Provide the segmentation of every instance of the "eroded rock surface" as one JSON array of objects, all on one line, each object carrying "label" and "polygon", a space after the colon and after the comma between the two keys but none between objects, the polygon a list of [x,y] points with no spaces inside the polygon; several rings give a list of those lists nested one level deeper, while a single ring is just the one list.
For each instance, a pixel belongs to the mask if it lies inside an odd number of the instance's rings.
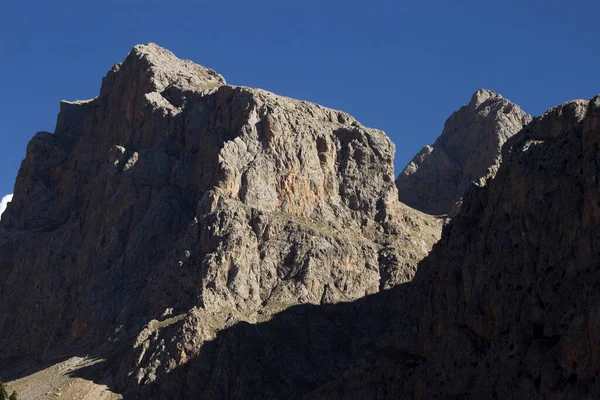
[{"label": "eroded rock surface", "polygon": [[513,103],[493,92],[485,89],[480,89],[473,94],[469,104],[463,107],[451,115],[446,122],[442,133],[433,145],[427,145],[414,157],[397,178],[396,183],[399,193],[399,199],[410,206],[427,213],[439,215],[451,213],[454,206],[460,199],[471,182],[479,179],[496,171],[501,161],[500,152],[505,141],[518,132],[531,121],[531,117]]},{"label": "eroded rock surface", "polygon": [[589,101],[575,101],[553,108],[505,143],[502,163],[494,179],[470,187],[458,215],[446,226],[441,240],[420,264],[415,280],[352,302],[320,306],[298,305],[257,324],[239,323],[219,332],[200,355],[164,380],[144,388],[143,398],[220,398],[403,399],[491,399],[595,399],[600,397],[598,349],[599,338],[600,282],[599,250],[600,198],[600,95]]},{"label": "eroded rock surface", "polygon": [[[392,168],[393,145],[382,132],[366,128],[346,114],[254,89],[228,86],[215,72],[191,66],[154,45],[138,46],[105,80],[101,96],[89,102],[63,103],[55,134],[38,133],[30,143],[14,195],[0,223],[0,354],[4,365],[28,355],[48,360],[77,351],[57,366],[75,365],[73,392],[146,399],[207,399],[496,398],[599,399],[600,288],[600,230],[600,97],[570,102],[552,109],[505,142],[500,167],[469,187],[459,210],[427,258],[415,265],[434,242],[438,221],[397,203]],[[48,368],[31,375],[47,388]],[[33,392],[25,379],[10,384]],[[106,356],[81,356],[88,351],[101,352]],[[60,382],[68,382],[64,369],[60,371]],[[168,60],[169,68],[160,69],[161,59]],[[80,361],[95,360],[88,370]],[[96,387],[77,381],[94,379]],[[184,72],[194,68],[194,80]]]},{"label": "eroded rock surface", "polygon": [[413,279],[417,265],[440,235],[439,221],[398,203],[393,170],[394,145],[383,132],[364,127],[348,114],[256,89],[230,86],[214,71],[183,60],[154,44],[136,46],[123,63],[112,68],[104,79],[99,97],[88,101],[62,102],[55,133],[38,132],[30,142],[17,179],[14,196],[0,222],[0,358],[13,361],[29,355],[46,359],[93,350],[117,355],[113,363],[116,390],[138,390],[198,356],[204,345],[221,330],[243,321],[262,321],[294,304],[330,304],[354,300]]},{"label": "eroded rock surface", "polygon": [[[441,240],[420,266],[414,281],[385,294],[394,300],[377,295],[354,304],[365,315],[378,315],[375,320],[384,319],[386,315],[403,315],[398,319],[387,319],[388,327],[381,330],[375,322],[372,333],[362,331],[338,360],[349,365],[337,378],[320,386],[307,398],[404,398],[595,399],[600,396],[598,349],[600,297],[599,235],[600,211],[599,173],[600,167],[600,95],[589,101],[573,101],[553,108],[508,140],[503,149],[503,161],[494,179],[482,186],[471,185],[459,213],[445,229]],[[348,310],[323,311],[323,318],[331,318]],[[414,330],[408,334],[402,328],[409,321],[414,321]],[[362,323],[351,323],[345,330],[362,329]],[[374,348],[361,354],[359,349]]]},{"label": "eroded rock surface", "polygon": [[600,292],[600,249],[597,244],[600,238],[600,195],[598,177],[600,173],[600,95],[589,101],[573,101],[551,109],[542,118],[537,118],[521,132],[507,141],[502,152],[502,164],[495,178],[485,187],[472,186],[458,217],[453,220],[436,249],[420,268],[430,272],[432,309],[424,314],[424,340],[426,355],[432,361],[425,379],[429,384],[425,397],[447,393],[474,398],[507,398],[590,399],[600,397],[598,353]]}]

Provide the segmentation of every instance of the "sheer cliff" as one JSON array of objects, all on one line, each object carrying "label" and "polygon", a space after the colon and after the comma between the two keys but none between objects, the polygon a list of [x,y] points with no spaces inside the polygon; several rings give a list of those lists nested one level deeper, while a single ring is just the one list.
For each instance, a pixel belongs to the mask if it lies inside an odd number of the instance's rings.
[{"label": "sheer cliff", "polygon": [[[3,366],[30,357],[54,372],[20,372],[10,377],[9,388],[33,394],[32,376],[47,383],[56,371],[103,385],[132,399],[210,399],[493,398],[593,399],[600,397],[599,375],[600,307],[599,225],[600,221],[600,96],[556,106],[506,139],[496,163],[466,187],[462,203],[436,243],[439,221],[399,203],[393,177],[393,145],[383,132],[367,128],[345,113],[254,89],[230,86],[215,72],[182,60],[155,45],[136,46],[123,63],[114,67],[104,79],[100,96],[91,101],[62,104],[55,134],[38,133],[31,141],[16,184],[14,196],[0,222],[0,355]],[[86,356],[94,361],[74,369],[73,356]],[[116,398],[90,390],[87,398]],[[77,395],[63,385],[60,393]]]},{"label": "sheer cliff", "polygon": [[598,354],[600,293],[597,289],[600,284],[599,246],[600,200],[599,185],[600,95],[589,101],[572,101],[551,109],[507,141],[502,151],[502,163],[494,179],[483,187],[471,186],[459,215],[446,230],[440,243],[420,267],[431,284],[430,293],[431,304],[426,307],[424,315],[424,353],[430,360],[425,397],[446,394],[474,398],[504,398],[588,399],[600,397]]},{"label": "sheer cliff", "polygon": [[[302,398],[319,399],[371,398],[376,399],[405,398],[595,399],[600,396],[598,353],[600,295],[597,289],[600,284],[599,248],[600,200],[599,185],[600,165],[600,95],[589,101],[572,101],[551,109],[507,141],[502,151],[503,161],[494,177],[469,187],[458,215],[445,228],[441,239],[420,265],[415,279],[385,292],[349,303],[318,308],[296,307],[259,326],[259,332],[286,358],[279,358],[266,352],[235,356],[255,368],[254,380],[294,377],[291,387],[302,392]],[[238,326],[213,342],[222,361],[250,334],[251,326]],[[289,370],[277,374],[261,366],[284,359],[293,361]],[[212,375],[202,393],[218,393],[221,376]],[[294,396],[292,390],[273,385],[279,394]],[[284,332],[294,331],[294,345],[288,344]],[[244,390],[253,393],[248,380],[240,379],[237,384],[246,383]]]},{"label": "sheer cliff", "polygon": [[122,63],[114,66],[103,79],[99,97],[88,101],[62,102],[54,134],[39,131],[30,142],[16,182],[14,196],[0,223],[0,358],[17,361],[28,356],[49,360],[69,354],[87,354],[92,351],[118,352],[121,386],[147,384],[191,360],[218,331],[239,322],[262,320],[294,304],[325,304],[354,300],[413,279],[417,264],[439,237],[440,222],[398,203],[393,170],[394,145],[383,132],[363,126],[348,114],[256,89],[228,85],[218,73],[177,57],[154,44],[136,46]]},{"label": "sheer cliff", "polygon": [[[207,351],[165,380],[145,388],[147,398],[159,398],[167,393],[190,398],[244,398],[370,399],[493,398],[597,399],[600,395],[598,354],[600,295],[599,237],[600,212],[600,95],[589,101],[576,100],[551,109],[507,141],[502,152],[503,161],[494,177],[469,187],[458,215],[444,228],[442,238],[419,266],[415,280],[349,303],[319,306],[295,306],[259,324],[239,324],[223,331],[205,347]],[[245,343],[262,343],[249,349]]]}]

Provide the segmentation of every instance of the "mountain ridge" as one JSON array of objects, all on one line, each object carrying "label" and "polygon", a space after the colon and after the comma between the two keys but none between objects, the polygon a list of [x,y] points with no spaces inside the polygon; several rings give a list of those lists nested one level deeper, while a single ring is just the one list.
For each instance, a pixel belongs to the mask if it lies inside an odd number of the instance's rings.
[{"label": "mountain ridge", "polygon": [[[365,127],[346,113],[256,89],[227,85],[220,75],[170,58],[172,53],[149,45],[136,48],[103,79],[101,95],[91,101],[62,103],[55,133],[38,132],[30,142],[15,187],[15,195],[0,223],[0,373],[9,377],[8,387],[27,397],[75,396],[88,399],[319,398],[598,398],[600,365],[595,358],[600,340],[600,275],[598,265],[600,96],[555,106],[514,133],[509,129],[500,151],[498,129],[492,132],[493,167],[469,177],[461,202],[439,236],[442,221],[399,203],[393,167],[394,145],[382,131]],[[483,113],[470,132],[477,138],[490,114],[509,115],[511,129],[523,123],[524,113],[491,91],[480,90],[472,96],[473,109]],[[449,119],[448,137],[463,127],[460,110]],[[157,67],[162,59],[169,60],[165,71]]]}]

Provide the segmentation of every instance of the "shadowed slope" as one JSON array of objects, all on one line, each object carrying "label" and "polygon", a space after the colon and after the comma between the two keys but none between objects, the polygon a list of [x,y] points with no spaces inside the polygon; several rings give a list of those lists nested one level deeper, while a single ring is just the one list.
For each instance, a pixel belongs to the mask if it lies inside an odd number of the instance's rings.
[{"label": "shadowed slope", "polygon": [[174,370],[167,378],[142,388],[140,398],[215,398],[308,398],[312,399],[389,398],[499,398],[594,399],[600,394],[597,378],[600,371],[597,360],[600,326],[596,313],[600,308],[600,267],[598,263],[599,174],[600,96],[588,101],[573,101],[552,109],[509,140],[503,150],[503,162],[495,178],[483,186],[470,186],[460,212],[445,229],[442,239],[420,265],[414,281],[350,303],[320,306],[298,305],[257,324],[239,323],[219,332],[215,339],[205,344],[201,353],[183,368]]}]

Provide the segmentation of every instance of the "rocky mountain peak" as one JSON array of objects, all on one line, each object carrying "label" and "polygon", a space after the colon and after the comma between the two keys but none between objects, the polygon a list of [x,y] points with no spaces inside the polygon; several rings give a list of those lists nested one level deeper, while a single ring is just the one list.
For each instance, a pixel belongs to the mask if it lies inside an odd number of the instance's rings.
[{"label": "rocky mountain peak", "polygon": [[124,76],[131,80],[125,84],[132,86],[137,93],[162,93],[166,90],[176,90],[180,92],[202,92],[226,83],[224,78],[213,70],[202,66],[188,60],[181,60],[168,50],[161,47],[154,43],[135,45],[123,63],[117,64],[111,69],[103,80],[101,90],[101,95],[113,89],[117,92],[123,91],[122,85],[115,86]]},{"label": "rocky mountain peak", "polygon": [[495,92],[484,88],[480,88],[473,94],[469,103],[469,106],[473,108],[477,108],[483,103],[490,99],[503,99],[503,97]]},{"label": "rocky mountain peak", "polygon": [[116,343],[107,350],[119,353],[117,384],[122,388],[149,383],[191,359],[220,330],[236,322],[263,320],[295,304],[330,304],[356,299],[394,286],[413,278],[418,261],[427,254],[441,233],[439,221],[399,204],[394,183],[393,163],[394,145],[384,132],[364,126],[344,112],[250,88],[230,86],[215,71],[178,58],[155,44],[135,46],[123,62],[114,66],[103,79],[100,97],[88,101],[62,102],[55,133],[39,132],[30,142],[16,181],[14,199],[0,221],[0,268],[5,280],[0,281],[0,358],[27,355],[35,357],[63,357],[67,352],[95,350],[101,343]]},{"label": "rocky mountain peak", "polygon": [[448,214],[472,181],[476,181],[496,170],[500,161],[501,148],[508,138],[515,134],[531,121],[531,117],[513,103],[491,90],[479,89],[472,96],[469,104],[462,107],[448,118],[442,132],[433,145],[424,147],[411,161],[400,174],[396,182],[399,192],[399,199],[410,206],[431,214]]},{"label": "rocky mountain peak", "polygon": [[[420,266],[422,271],[434,271],[426,280],[434,287],[429,325],[437,335],[430,337],[430,376],[441,377],[430,385],[434,390],[422,396],[434,398],[435,392],[461,394],[471,398],[509,397],[516,398],[597,398],[600,387],[591,377],[597,375],[600,368],[594,357],[599,352],[600,324],[597,316],[600,309],[598,255],[600,206],[598,148],[600,136],[600,95],[588,101],[576,100],[552,108],[508,140],[502,150],[502,163],[494,179],[480,187],[470,186],[458,216],[452,220],[436,248]],[[441,349],[451,358],[432,356]],[[460,365],[460,372],[446,375],[455,365]],[[462,351],[470,347],[468,356]]]}]

